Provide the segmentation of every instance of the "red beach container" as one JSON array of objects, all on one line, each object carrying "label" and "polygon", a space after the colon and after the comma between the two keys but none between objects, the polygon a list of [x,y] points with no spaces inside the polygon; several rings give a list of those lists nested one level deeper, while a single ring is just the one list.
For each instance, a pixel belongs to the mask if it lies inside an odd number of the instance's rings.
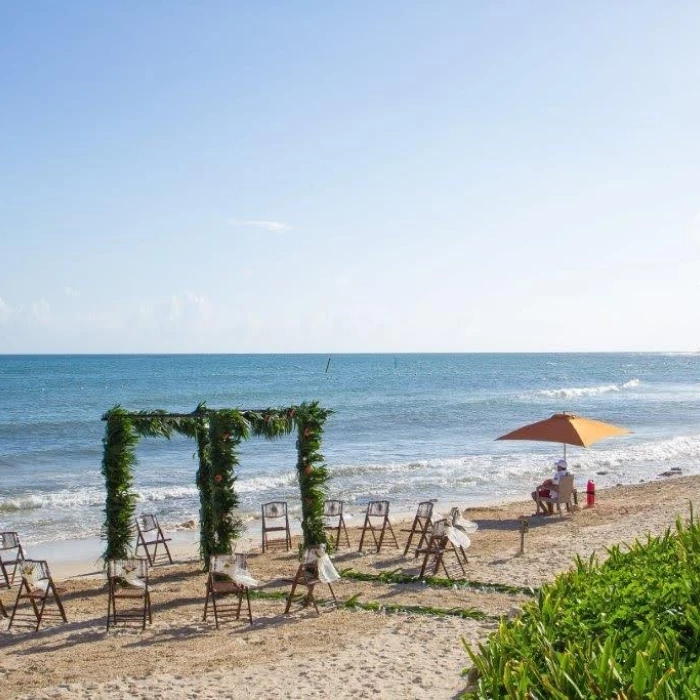
[{"label": "red beach container", "polygon": [[587,491],[586,489],[587,497],[587,507],[593,507],[595,504],[595,485],[593,480],[589,480],[587,483]]}]

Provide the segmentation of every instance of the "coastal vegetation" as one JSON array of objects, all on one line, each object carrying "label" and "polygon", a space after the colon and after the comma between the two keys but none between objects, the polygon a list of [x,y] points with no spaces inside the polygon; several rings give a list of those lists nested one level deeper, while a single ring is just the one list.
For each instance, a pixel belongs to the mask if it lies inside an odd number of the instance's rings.
[{"label": "coastal vegetation", "polygon": [[574,568],[541,587],[537,600],[525,605],[520,615],[510,621],[502,620],[498,630],[475,650],[464,644],[473,664],[468,673],[469,685],[463,698],[688,698],[700,695],[700,525],[693,517],[692,507],[688,525],[678,518],[675,529],[627,547],[615,546],[609,549],[609,557],[601,565],[593,555],[589,560],[576,559]]}]

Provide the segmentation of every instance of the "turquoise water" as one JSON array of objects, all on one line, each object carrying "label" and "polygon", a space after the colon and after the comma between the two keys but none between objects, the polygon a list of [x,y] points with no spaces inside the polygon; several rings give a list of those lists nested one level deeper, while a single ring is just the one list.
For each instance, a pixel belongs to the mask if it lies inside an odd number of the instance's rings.
[{"label": "turquoise water", "polygon": [[[373,497],[387,497],[398,507],[412,509],[417,500],[434,498],[467,504],[528,494],[533,483],[549,473],[559,445],[494,441],[498,435],[563,409],[628,426],[635,434],[602,442],[588,450],[569,448],[570,461],[580,483],[593,476],[598,486],[647,480],[674,466],[686,473],[700,473],[700,354],[440,354],[436,355],[333,355],[327,372],[328,355],[29,356],[0,356],[0,528],[20,530],[30,543],[99,535],[105,490],[100,473],[105,410],[118,403],[127,408],[190,411],[203,400],[212,408],[282,406],[316,399],[336,412],[327,423],[323,451],[332,473],[331,493],[358,507]],[[135,484],[142,509],[157,512],[171,529],[197,516],[195,443],[179,437],[171,441],[144,439],[139,448]],[[271,442],[257,438],[242,446],[238,485],[243,515],[257,514],[260,503],[281,497],[297,505],[294,437]]]}]

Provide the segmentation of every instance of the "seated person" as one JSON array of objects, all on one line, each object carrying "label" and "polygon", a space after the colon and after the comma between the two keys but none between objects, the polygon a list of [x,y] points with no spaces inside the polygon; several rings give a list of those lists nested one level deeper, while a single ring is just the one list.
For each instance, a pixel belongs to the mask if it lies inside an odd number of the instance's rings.
[{"label": "seated person", "polygon": [[538,485],[531,495],[536,504],[537,509],[534,515],[550,515],[553,511],[553,507],[551,503],[546,504],[547,508],[538,500],[541,498],[548,498],[556,500],[558,496],[559,482],[562,477],[569,475],[568,469],[568,465],[565,459],[560,459],[555,463],[556,471],[551,478]]}]

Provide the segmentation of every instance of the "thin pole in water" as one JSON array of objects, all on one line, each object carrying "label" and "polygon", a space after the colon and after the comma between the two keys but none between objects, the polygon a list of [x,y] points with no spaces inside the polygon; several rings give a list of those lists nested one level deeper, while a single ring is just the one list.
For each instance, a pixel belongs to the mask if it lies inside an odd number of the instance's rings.
[{"label": "thin pole in water", "polygon": [[332,356],[329,356],[326,367],[325,373],[328,373],[329,367],[330,367],[331,359]]}]

